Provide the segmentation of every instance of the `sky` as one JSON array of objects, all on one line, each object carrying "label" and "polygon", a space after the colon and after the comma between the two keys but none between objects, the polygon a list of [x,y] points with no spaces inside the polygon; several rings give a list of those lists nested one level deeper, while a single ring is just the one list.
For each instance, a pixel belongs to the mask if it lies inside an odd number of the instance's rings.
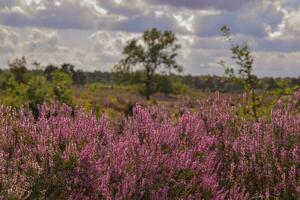
[{"label": "sky", "polygon": [[74,64],[76,68],[91,71],[97,70],[106,71],[111,71],[113,66],[122,58],[122,49],[129,39],[140,37],[143,31],[155,27],[164,30],[172,30],[177,36],[182,47],[179,52],[178,63],[182,65],[184,69],[183,74],[202,75],[224,75],[224,69],[216,63],[221,60],[225,60],[232,65],[229,45],[224,39],[220,31],[221,26],[225,24],[231,28],[233,37],[236,42],[248,41],[255,59],[254,66],[254,72],[260,77],[265,76],[282,77],[289,76],[300,77],[300,0],[0,0],[0,66],[6,67],[8,62],[18,57],[25,56],[29,63],[38,62],[42,65],[69,63]]}]

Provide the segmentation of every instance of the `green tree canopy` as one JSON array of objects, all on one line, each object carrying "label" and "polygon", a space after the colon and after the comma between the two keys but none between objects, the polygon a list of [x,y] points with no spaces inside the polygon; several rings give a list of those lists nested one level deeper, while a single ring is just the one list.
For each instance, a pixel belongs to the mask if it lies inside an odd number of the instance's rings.
[{"label": "green tree canopy", "polygon": [[174,70],[181,72],[182,68],[176,61],[177,54],[176,51],[181,47],[177,43],[177,39],[175,35],[172,31],[161,31],[155,28],[153,28],[144,32],[142,38],[133,39],[127,42],[127,44],[124,48],[123,53],[124,57],[115,68],[118,71],[124,73],[128,73],[136,69],[143,70],[145,77],[144,82],[145,86],[144,91],[147,100],[150,100],[150,95],[154,93],[155,89],[152,86],[155,80],[153,78],[158,69],[163,73],[169,72],[170,74]]}]

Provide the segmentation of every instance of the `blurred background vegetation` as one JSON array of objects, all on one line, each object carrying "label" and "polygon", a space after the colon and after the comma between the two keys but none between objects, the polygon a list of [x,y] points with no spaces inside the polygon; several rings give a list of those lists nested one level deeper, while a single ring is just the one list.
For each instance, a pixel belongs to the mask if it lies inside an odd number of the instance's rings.
[{"label": "blurred background vegetation", "polygon": [[[230,29],[225,26],[221,29],[225,37],[230,41],[233,58],[239,67],[236,73],[232,68],[227,66],[225,61],[219,62],[225,69],[224,76],[214,76],[206,75],[200,76],[184,75],[180,73],[182,67],[176,63],[176,50],[180,48],[175,35],[169,31],[162,32],[156,29],[146,30],[142,38],[130,40],[124,48],[123,54],[124,58],[115,66],[111,72],[94,71],[94,72],[83,71],[68,62],[58,66],[52,65],[42,66],[39,62],[27,63],[26,57],[18,58],[8,63],[8,67],[0,70],[0,104],[11,106],[17,109],[25,105],[31,109],[35,118],[39,115],[38,108],[40,104],[54,102],[69,105],[74,108],[78,105],[99,116],[103,111],[114,117],[123,114],[129,115],[132,109],[137,103],[142,105],[151,104],[159,104],[173,109],[185,107],[193,108],[197,103],[197,99],[206,98],[211,94],[217,91],[225,97],[231,98],[233,104],[245,102],[243,94],[252,94],[252,99],[246,101],[244,109],[240,114],[253,112],[253,116],[257,121],[257,115],[270,112],[272,105],[280,98],[288,95],[299,88],[300,78],[276,78],[270,77],[258,78],[253,73],[253,59],[247,43],[241,44],[234,43],[230,36]],[[29,64],[33,64],[36,69],[28,69]]]},{"label": "blurred background vegetation", "polygon": [[[154,76],[155,82],[153,85],[155,92],[152,98],[149,102],[145,101],[143,91],[142,79],[143,73],[139,71],[123,75],[116,72],[103,72],[99,71],[89,72],[78,70],[72,64],[63,64],[59,66],[48,65],[39,69],[28,69],[25,58],[17,59],[9,64],[9,68],[0,71],[0,90],[1,104],[8,105],[18,108],[26,103],[32,110],[36,110],[38,104],[55,100],[59,102],[74,106],[76,105],[81,106],[98,114],[108,110],[110,114],[115,115],[121,112],[125,112],[127,108],[137,103],[141,104],[152,103],[168,104],[172,105],[178,103],[191,104],[195,104],[197,99],[207,97],[218,90],[223,95],[238,99],[243,92],[243,85],[229,77],[222,76],[217,76],[167,75],[158,74]],[[296,78],[278,78],[267,77],[258,79],[257,88],[257,93],[265,95],[268,103],[277,96],[281,96],[288,95],[300,85],[300,77]]]}]

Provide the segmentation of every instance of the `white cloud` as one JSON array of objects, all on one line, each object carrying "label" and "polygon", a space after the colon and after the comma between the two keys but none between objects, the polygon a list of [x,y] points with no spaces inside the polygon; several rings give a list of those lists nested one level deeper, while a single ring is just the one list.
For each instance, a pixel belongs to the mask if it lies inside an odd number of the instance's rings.
[{"label": "white cloud", "polygon": [[12,52],[16,49],[19,48],[19,35],[17,32],[10,30],[10,29],[3,26],[0,26],[0,51],[2,54],[6,54]]},{"label": "white cloud", "polygon": [[288,53],[276,52],[256,52],[255,68],[255,72],[260,76],[271,76],[280,77],[285,76],[296,77],[300,76],[299,63],[300,52],[292,52]]},{"label": "white cloud", "polygon": [[98,31],[90,35],[88,39],[92,42],[92,46],[93,46],[90,56],[94,58],[94,60],[100,64],[101,62],[101,68],[107,70],[111,70],[113,65],[115,64],[121,59],[122,55],[122,50],[128,40],[139,36],[140,34],[129,33],[123,32],[118,32]]},{"label": "white cloud", "polygon": [[107,11],[94,2],[90,1],[65,0],[53,1],[43,0],[29,4],[24,3],[24,1],[18,0],[14,6],[8,3],[0,9],[0,22],[5,25],[12,26],[20,27],[25,26],[33,26],[40,27],[65,29],[69,28],[76,29],[95,29],[99,27],[108,27],[111,21],[118,20],[118,16],[107,14]]},{"label": "white cloud", "polygon": [[58,43],[59,39],[59,35],[55,31],[51,31],[47,30],[48,31],[42,31],[38,29],[34,28],[36,29],[28,29],[29,35],[26,42],[24,43],[24,47],[23,47],[25,51],[34,52],[42,52],[51,53],[57,51],[59,48]]},{"label": "white cloud", "polygon": [[234,37],[237,41],[248,40],[255,55],[255,72],[259,75],[300,75],[300,69],[297,64],[300,50],[300,0],[231,0],[225,1],[213,0],[209,1],[195,0],[188,1],[170,0],[166,1],[156,0],[55,0],[0,0],[0,50],[1,54],[0,63],[4,63],[8,60],[25,55],[31,61],[36,60],[44,64],[52,63],[57,64],[68,62],[75,64],[79,68],[91,70],[109,70],[121,57],[122,49],[128,39],[140,35],[143,30],[155,27],[165,30],[169,29],[175,32],[183,46],[180,52],[179,63],[184,65],[185,73],[200,74],[223,74],[223,69],[216,64],[220,58],[230,59],[229,47],[222,37],[219,28],[225,24],[230,25]]}]

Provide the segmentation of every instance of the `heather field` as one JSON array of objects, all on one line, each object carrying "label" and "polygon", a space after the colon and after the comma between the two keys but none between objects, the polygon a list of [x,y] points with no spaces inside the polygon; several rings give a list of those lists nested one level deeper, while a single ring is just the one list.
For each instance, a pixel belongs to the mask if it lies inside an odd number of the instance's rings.
[{"label": "heather field", "polygon": [[136,105],[129,115],[111,119],[105,113],[98,117],[81,109],[53,103],[40,106],[40,117],[36,120],[26,108],[16,111],[6,107],[0,108],[0,199],[219,199],[299,199],[300,193],[300,91],[281,99],[273,106],[269,116],[263,115],[256,121],[240,114],[242,104],[233,105],[230,99],[224,98],[217,93],[206,99],[200,100],[193,110],[182,106],[175,117],[163,106],[144,106]]},{"label": "heather field", "polygon": [[300,8],[300,0],[0,0],[0,200],[300,200]]}]

